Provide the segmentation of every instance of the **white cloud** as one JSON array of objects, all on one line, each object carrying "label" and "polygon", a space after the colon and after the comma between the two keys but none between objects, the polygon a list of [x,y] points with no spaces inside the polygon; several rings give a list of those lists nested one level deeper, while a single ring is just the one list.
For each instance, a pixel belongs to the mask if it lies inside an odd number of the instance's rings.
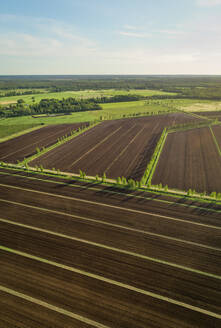
[{"label": "white cloud", "polygon": [[17,32],[14,30],[6,32],[0,32],[0,55],[23,57],[49,57],[51,56],[56,57],[61,56],[65,57],[70,56],[80,56],[83,54],[90,54],[96,49],[96,43],[89,39],[80,35],[73,27],[61,22],[51,19],[27,17],[23,16],[5,15],[0,15],[0,24],[8,22],[17,24],[24,27],[23,29],[29,32]]},{"label": "white cloud", "polygon": [[120,31],[119,34],[124,36],[136,38],[147,38],[151,37],[151,34],[145,33],[128,32],[124,31]]},{"label": "white cloud", "polygon": [[202,6],[210,7],[212,6],[221,5],[221,0],[196,0],[197,5]]},{"label": "white cloud", "polygon": [[[171,74],[185,73],[190,74],[221,74],[221,65],[219,60],[221,52],[221,45],[220,41],[221,31],[220,15],[214,13],[213,16],[199,16],[193,20],[191,19],[179,26],[170,24],[157,29],[141,28],[130,25],[123,26],[122,30],[113,32],[115,34],[110,43],[104,41],[102,45],[79,32],[77,26],[72,26],[60,21],[50,19],[26,17],[18,17],[11,15],[0,15],[0,74]],[[2,29],[6,24],[12,26],[11,31]],[[136,39],[141,40],[140,44],[135,46]],[[16,24],[20,27],[16,32],[15,28]]]},{"label": "white cloud", "polygon": [[38,37],[34,35],[30,34],[18,33],[11,33],[7,34],[0,34],[0,55],[12,56],[21,57],[60,57],[68,57],[73,56],[89,55],[94,52],[95,48],[87,45],[83,42],[79,41],[78,39],[74,39],[70,42],[67,38],[62,40],[55,37]]},{"label": "white cloud", "polygon": [[186,32],[183,31],[175,30],[160,30],[156,32],[168,35],[182,35]]},{"label": "white cloud", "polygon": [[124,25],[124,28],[130,30],[136,30],[140,28],[130,25]]}]

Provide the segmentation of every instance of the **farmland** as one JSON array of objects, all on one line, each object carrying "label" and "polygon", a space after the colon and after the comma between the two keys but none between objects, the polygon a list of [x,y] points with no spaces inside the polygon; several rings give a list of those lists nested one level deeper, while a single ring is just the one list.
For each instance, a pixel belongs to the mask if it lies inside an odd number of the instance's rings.
[{"label": "farmland", "polygon": [[130,116],[137,115],[141,113],[145,115],[149,115],[158,114],[158,112],[176,111],[175,108],[171,108],[172,104],[153,100],[149,100],[148,102],[144,100],[138,101],[123,102],[115,103],[111,103],[101,104],[102,110],[97,110],[81,112],[77,112],[67,116],[66,115],[58,117],[48,117],[48,115],[39,115],[39,117],[35,116],[35,117],[29,115],[25,116],[9,118],[5,118],[0,121],[0,126],[27,124],[63,124],[89,121],[93,121],[99,119],[102,117],[105,119],[113,119]]},{"label": "farmland", "polygon": [[142,178],[148,162],[150,159],[162,131],[165,126],[188,122],[199,120],[189,115],[178,113],[174,114],[146,117],[108,121],[102,123],[61,146],[49,152],[30,163],[30,166],[41,165],[45,168],[51,169],[54,168],[67,172],[79,173],[80,169],[90,176],[101,175],[105,172],[106,176],[110,178],[115,178],[121,176],[138,180]]},{"label": "farmland", "polygon": [[1,215],[0,220],[1,255],[0,292],[0,314],[5,327],[16,327],[19,321],[22,328],[31,327],[71,327],[129,327],[133,328],[160,327],[218,327],[221,315],[220,263],[220,207],[180,201],[161,196],[156,199],[155,195],[135,192],[130,194],[100,186],[91,187],[83,183],[73,182],[71,186],[57,178],[41,177],[9,170],[1,169],[0,198]]},{"label": "farmland", "polygon": [[187,131],[172,133],[168,135],[168,136],[153,178],[153,184],[157,184],[161,183],[170,187],[183,190],[193,189],[199,192],[221,192],[221,159],[213,139],[211,132],[209,128],[201,128]]},{"label": "farmland", "polygon": [[0,140],[7,137],[11,135],[14,135],[22,132],[23,131],[31,129],[36,127],[40,125],[36,124],[21,124],[19,125],[4,125],[0,127]]},{"label": "farmland", "polygon": [[0,160],[13,163],[17,163],[17,161],[22,161],[26,157],[28,157],[36,153],[36,149],[39,148],[47,147],[57,142],[58,138],[66,135],[70,135],[71,131],[76,130],[80,127],[88,125],[87,123],[81,124],[83,123],[77,124],[55,125],[46,126],[26,134],[17,137],[7,141],[0,143]]},{"label": "farmland", "polygon": [[215,136],[217,142],[219,146],[221,152],[221,125],[215,125],[217,126],[213,126],[212,129]]},{"label": "farmland", "polygon": [[221,125],[211,120],[220,115],[220,101],[221,79],[202,77],[120,77],[38,77],[34,78],[25,77],[21,80],[7,77],[0,79],[1,92],[28,92],[32,90],[39,93],[6,98],[0,97],[0,101],[9,102],[24,98],[23,109],[38,103],[41,99],[52,98],[61,99],[71,97],[79,99],[75,105],[79,107],[82,99],[128,95],[138,95],[147,98],[134,101],[106,103],[97,108],[85,107],[83,112],[70,112],[69,103],[51,103],[44,101],[45,108],[19,116],[19,103],[13,117],[7,117],[2,110],[0,125],[0,210],[0,328],[219,328],[221,318],[221,242],[220,238],[221,220]]},{"label": "farmland", "polygon": [[61,99],[70,97],[80,99],[96,98],[105,97],[110,97],[118,95],[137,95],[146,97],[150,97],[154,95],[174,95],[177,93],[172,93],[155,90],[137,90],[133,89],[129,90],[118,90],[108,89],[106,90],[91,90],[79,91],[75,91],[53,92],[55,93],[47,92],[42,92],[38,94],[24,95],[4,97],[0,97],[0,104],[5,104],[16,103],[19,99],[23,99],[26,104],[30,104],[33,103],[33,96],[34,98],[34,102],[38,102],[43,99],[48,98],[52,98],[61,100]]},{"label": "farmland", "polygon": [[219,119],[217,120],[221,121],[221,111],[219,110],[220,111],[216,111],[200,112],[196,113],[200,115],[202,116],[205,116],[211,119]]}]

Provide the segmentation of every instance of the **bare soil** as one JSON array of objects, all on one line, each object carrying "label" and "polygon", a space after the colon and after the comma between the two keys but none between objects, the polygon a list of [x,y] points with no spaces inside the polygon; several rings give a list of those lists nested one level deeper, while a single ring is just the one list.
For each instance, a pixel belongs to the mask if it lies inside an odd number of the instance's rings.
[{"label": "bare soil", "polygon": [[198,128],[189,131],[179,132],[169,134],[167,138],[153,177],[152,182],[154,184],[158,184],[167,185],[172,188],[188,191],[190,188],[199,192],[203,192],[205,191],[210,193],[214,191],[221,192],[221,159],[209,128]]},{"label": "bare soil", "polygon": [[58,138],[66,135],[70,135],[72,130],[76,130],[80,127],[89,125],[87,123],[78,123],[74,124],[50,125],[31,132],[22,135],[4,142],[0,143],[0,160],[10,163],[17,163],[17,161],[21,161],[30,156],[34,155],[36,152],[36,147],[41,149],[44,147],[48,147],[52,145],[57,142]]},{"label": "bare soil", "polygon": [[[0,221],[0,235],[1,245],[68,266],[82,271],[77,273],[58,267],[4,251],[0,252],[0,285],[94,321],[112,328],[162,328],[219,327],[220,320],[210,315],[189,308],[194,305],[203,311],[209,311],[221,315],[221,291],[220,280],[208,274],[221,274],[219,263],[221,255],[220,232],[220,207],[209,204],[198,204],[199,208],[185,207],[186,200],[177,200],[149,194],[149,198],[145,200],[145,195],[135,192],[129,197],[128,191],[114,193],[113,189],[99,186],[91,188],[84,183],[72,181],[68,184],[61,184],[62,180],[48,177],[48,181],[43,181],[43,176],[23,174],[11,175],[14,171],[0,169],[0,217],[15,223],[30,225],[30,227],[44,229],[48,231],[42,232]],[[28,301],[0,291],[0,321],[4,328],[72,327],[87,328],[92,326]],[[185,307],[143,293],[152,293],[184,303]],[[101,280],[107,278],[141,290],[134,290]],[[160,262],[162,260],[181,265],[183,268]],[[202,270],[206,275],[191,271],[184,268]],[[83,272],[95,274],[97,278],[88,277]],[[155,261],[143,258],[139,255],[151,256]],[[56,236],[52,233],[60,233],[67,236]],[[173,240],[164,237],[174,237],[180,240]],[[217,213],[208,211],[216,208]],[[159,236],[147,235],[152,232]],[[131,255],[122,251],[136,253]],[[197,243],[192,246],[191,241]],[[132,196],[144,196],[140,198]]]},{"label": "bare soil", "polygon": [[29,166],[42,165],[46,168],[50,169],[55,168],[65,172],[79,173],[79,170],[85,171],[87,175],[92,176],[98,175],[101,176],[105,173],[108,178],[115,178],[121,176],[138,180],[142,178],[148,162],[150,159],[164,127],[176,124],[190,122],[198,119],[186,114],[176,113],[177,114],[162,115],[147,117],[117,120],[113,121],[107,121],[93,128],[74,139],[31,162]]}]

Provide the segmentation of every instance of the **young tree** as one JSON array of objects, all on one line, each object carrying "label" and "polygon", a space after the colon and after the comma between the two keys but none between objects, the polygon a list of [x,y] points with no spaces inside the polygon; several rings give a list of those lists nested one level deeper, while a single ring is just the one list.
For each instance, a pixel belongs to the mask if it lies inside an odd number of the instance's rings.
[{"label": "young tree", "polygon": [[216,198],[217,194],[216,196],[216,192],[212,192],[210,195],[210,197]]},{"label": "young tree", "polygon": [[193,192],[192,191],[190,188],[187,192],[187,195],[190,196],[191,196]]},{"label": "young tree", "polygon": [[106,175],[104,171],[102,178],[102,182],[106,182]]},{"label": "young tree", "polygon": [[127,185],[127,179],[124,177],[122,177],[122,183],[123,185]]},{"label": "young tree", "polygon": [[217,193],[216,198],[217,200],[221,200],[221,193]]}]

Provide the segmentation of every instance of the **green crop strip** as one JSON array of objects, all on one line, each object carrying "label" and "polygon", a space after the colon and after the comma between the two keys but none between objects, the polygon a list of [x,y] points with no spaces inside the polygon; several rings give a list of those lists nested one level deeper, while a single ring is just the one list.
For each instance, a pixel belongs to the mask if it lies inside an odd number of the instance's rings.
[{"label": "green crop strip", "polygon": [[218,143],[213,131],[211,127],[210,128],[210,129],[213,139],[218,151],[218,152],[221,157],[221,150]]},{"label": "green crop strip", "polygon": [[164,129],[159,140],[152,156],[150,162],[149,162],[142,179],[146,185],[151,185],[151,180],[155,170],[157,164],[161,153],[167,136],[167,130],[165,127]]}]

